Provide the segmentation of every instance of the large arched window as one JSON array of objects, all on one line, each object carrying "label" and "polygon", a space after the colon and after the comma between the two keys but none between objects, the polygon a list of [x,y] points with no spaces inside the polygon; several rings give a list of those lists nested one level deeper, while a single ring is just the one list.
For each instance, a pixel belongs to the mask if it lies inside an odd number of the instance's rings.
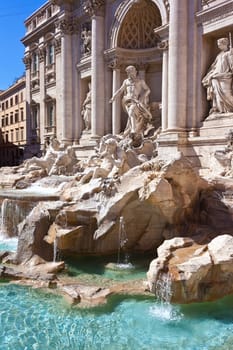
[{"label": "large arched window", "polygon": [[154,29],[159,26],[161,26],[162,22],[159,10],[155,4],[150,0],[138,0],[130,9],[123,20],[119,34],[118,41],[118,47],[129,49],[143,49],[155,47],[157,42],[157,39],[154,33]]}]

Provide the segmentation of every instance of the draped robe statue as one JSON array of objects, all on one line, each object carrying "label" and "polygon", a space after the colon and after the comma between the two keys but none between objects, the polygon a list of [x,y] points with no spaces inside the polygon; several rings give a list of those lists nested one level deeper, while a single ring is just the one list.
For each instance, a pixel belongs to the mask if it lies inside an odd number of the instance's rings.
[{"label": "draped robe statue", "polygon": [[221,51],[217,56],[206,75],[202,81],[203,85],[207,88],[207,100],[212,101],[212,107],[209,114],[216,113],[229,113],[233,112],[233,88],[232,84],[233,80],[233,49],[229,50],[229,42],[228,38],[222,38],[217,41],[218,46]]}]

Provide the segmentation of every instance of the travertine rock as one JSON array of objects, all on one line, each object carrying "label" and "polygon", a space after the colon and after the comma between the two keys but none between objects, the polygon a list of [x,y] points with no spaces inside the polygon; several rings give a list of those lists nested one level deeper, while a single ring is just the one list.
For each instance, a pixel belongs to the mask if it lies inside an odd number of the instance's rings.
[{"label": "travertine rock", "polygon": [[181,238],[174,238],[163,243],[158,250],[158,257],[151,262],[149,270],[147,274],[149,289],[156,294],[156,287],[159,280],[163,274],[168,275],[171,281],[171,301],[181,303],[197,302],[213,300],[224,296],[233,292],[233,236],[225,234],[215,238],[208,244],[201,245],[190,239]]}]

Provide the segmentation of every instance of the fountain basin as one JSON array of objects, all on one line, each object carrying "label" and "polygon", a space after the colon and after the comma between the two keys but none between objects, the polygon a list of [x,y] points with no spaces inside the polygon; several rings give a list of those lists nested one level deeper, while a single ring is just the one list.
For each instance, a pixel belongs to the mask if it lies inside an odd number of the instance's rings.
[{"label": "fountain basin", "polygon": [[140,349],[151,350],[149,349],[188,350],[199,349],[197,350],[212,349],[217,350],[231,349],[233,341],[233,317],[232,312],[233,298],[229,297],[217,302],[182,306],[170,306],[169,310],[152,299],[141,297],[126,297],[117,295],[110,297],[108,303],[100,307],[80,309],[68,306],[61,297],[48,294],[29,288],[9,284],[0,286],[0,308],[2,316],[0,320],[0,339],[1,347],[9,350],[22,349],[70,350],[85,349],[97,350],[102,349],[125,349],[129,350]]}]

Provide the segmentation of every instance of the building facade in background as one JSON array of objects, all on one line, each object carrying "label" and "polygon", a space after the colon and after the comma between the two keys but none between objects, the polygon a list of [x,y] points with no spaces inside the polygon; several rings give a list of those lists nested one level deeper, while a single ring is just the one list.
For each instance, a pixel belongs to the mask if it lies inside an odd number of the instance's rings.
[{"label": "building facade in background", "polygon": [[26,147],[27,147],[27,116],[27,107],[26,96],[25,77],[21,77],[12,85],[6,90],[0,92],[0,111],[1,125],[0,148],[0,166],[17,165],[23,160]]}]

